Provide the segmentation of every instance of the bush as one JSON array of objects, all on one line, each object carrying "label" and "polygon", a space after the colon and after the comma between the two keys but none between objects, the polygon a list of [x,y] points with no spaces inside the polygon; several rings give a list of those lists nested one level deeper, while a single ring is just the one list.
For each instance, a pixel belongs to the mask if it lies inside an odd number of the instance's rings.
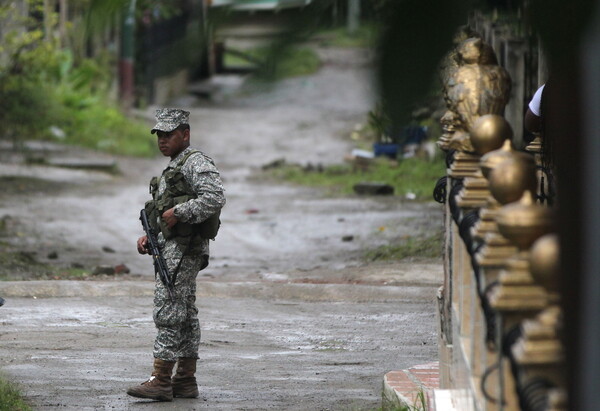
[{"label": "bush", "polygon": [[59,87],[54,90],[54,98],[61,108],[61,113],[56,118],[55,126],[63,130],[65,134],[65,142],[117,154],[140,156],[148,156],[155,154],[155,141],[150,135],[148,126],[138,121],[132,120],[123,115],[117,106],[112,105],[103,97],[93,95],[89,93],[79,92],[69,87]]},{"label": "bush", "polygon": [[54,108],[52,101],[52,89],[38,80],[25,77],[13,76],[6,76],[0,79],[0,122],[3,126],[2,131],[6,137],[18,139],[25,137],[37,139],[44,137],[52,121]]},{"label": "bush", "polygon": [[15,386],[4,379],[0,377],[0,411],[31,411],[32,409],[22,398],[21,394]]},{"label": "bush", "polygon": [[[134,121],[124,116],[116,105],[109,103],[103,92],[94,92],[88,88],[77,88],[69,82],[53,83],[43,83],[38,79],[30,77],[8,76],[0,80],[0,121],[3,125],[3,135],[17,140],[32,139],[51,139],[50,127],[55,127],[63,131],[65,135],[64,142],[109,152],[130,155],[147,156],[154,153],[155,144],[149,133],[148,126],[138,121]],[[76,77],[77,82],[82,79]]]},{"label": "bush", "polygon": [[[68,143],[120,154],[148,156],[154,154],[155,144],[149,133],[148,126],[138,121],[133,121],[122,114],[117,103],[110,102],[107,96],[112,79],[110,58],[101,55],[97,60],[82,59],[76,63],[72,51],[60,49],[53,39],[45,39],[37,21],[17,14],[8,6],[0,6],[0,18],[4,21],[13,20],[18,27],[3,34],[0,50],[5,58],[0,62],[0,122],[3,126],[0,137],[7,137],[15,140],[59,138]],[[30,5],[37,6],[36,0],[31,0]],[[51,129],[63,131],[52,133]]]}]

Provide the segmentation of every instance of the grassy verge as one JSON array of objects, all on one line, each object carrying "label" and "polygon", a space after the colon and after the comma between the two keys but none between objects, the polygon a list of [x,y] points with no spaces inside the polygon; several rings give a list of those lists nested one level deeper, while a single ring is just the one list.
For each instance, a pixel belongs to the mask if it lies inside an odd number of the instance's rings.
[{"label": "grassy verge", "polygon": [[32,409],[24,400],[20,392],[17,387],[13,384],[8,382],[4,377],[0,376],[0,411],[31,411]]},{"label": "grassy verge", "polygon": [[52,264],[39,261],[35,253],[31,252],[14,250],[0,252],[0,281],[40,280],[60,280],[69,279],[74,280],[87,278],[91,276],[91,270],[85,268],[61,267]]},{"label": "grassy verge", "polygon": [[115,154],[143,157],[149,157],[156,154],[156,144],[155,139],[150,133],[150,126],[134,119],[129,118],[122,114],[118,108],[101,101],[96,101],[78,110],[69,110],[70,119],[66,119],[63,123],[65,134],[64,142]]},{"label": "grassy verge", "polygon": [[[149,156],[153,154],[154,142],[149,132],[149,125],[128,117],[121,112],[120,103],[111,99],[112,69],[114,62],[110,57],[78,60],[71,51],[58,48],[54,42],[47,41],[41,29],[31,33],[33,39],[23,40],[24,44],[7,45],[6,58],[0,64],[0,137],[20,141],[33,139],[50,140],[87,147],[112,153],[137,156]],[[16,72],[11,68],[20,67]],[[22,34],[12,33],[18,37]]]},{"label": "grassy verge", "polygon": [[297,165],[284,164],[271,168],[267,172],[275,178],[303,185],[325,187],[335,194],[348,194],[353,193],[353,185],[362,182],[380,182],[389,184],[393,186],[395,195],[400,196],[407,196],[420,201],[431,200],[432,192],[436,182],[445,172],[445,165],[443,159],[438,159],[431,162],[413,158],[403,160],[397,163],[381,159],[376,160],[365,170],[356,169],[351,164],[344,164],[325,167],[304,167]]},{"label": "grassy verge", "polygon": [[[247,50],[238,50],[235,55],[226,53],[224,63],[226,67],[256,68],[255,78],[269,80],[279,80],[287,78],[312,74],[317,71],[320,66],[321,62],[316,52],[310,48],[304,47],[288,47],[275,51],[267,47],[260,47]],[[248,59],[242,57],[238,54],[245,54]]]},{"label": "grassy verge", "polygon": [[375,24],[362,24],[355,33],[350,34],[345,26],[319,32],[316,36],[316,38],[320,46],[327,47],[340,47],[344,48],[359,47],[373,47],[377,42],[379,32]]},{"label": "grassy verge", "polygon": [[23,228],[19,222],[9,216],[0,217],[0,281],[38,280],[61,279],[84,279],[92,275],[92,270],[82,267],[64,267],[55,263],[59,253],[47,250],[48,256],[48,260],[43,261],[40,257],[41,251],[29,251],[22,246],[22,240],[34,235],[24,232]]},{"label": "grassy verge", "polygon": [[[31,139],[46,140],[81,146],[114,154],[137,156],[151,156],[155,154],[155,140],[150,133],[150,126],[136,119],[129,118],[122,113],[117,103],[112,103],[103,94],[94,95],[87,91],[77,90],[62,84],[44,84],[34,91],[36,101],[46,102],[44,108],[37,104],[21,107],[19,113],[10,117],[5,137],[20,140]],[[1,138],[4,131],[0,131]],[[38,114],[38,109],[43,111]],[[0,98],[4,94],[0,92]]]},{"label": "grassy verge", "polygon": [[407,258],[435,258],[440,257],[442,250],[442,232],[427,236],[408,236],[395,243],[381,246],[366,252],[364,258],[368,261],[395,261]]},{"label": "grassy verge", "polygon": [[396,405],[391,408],[390,407],[391,404],[388,404],[388,407],[384,407],[378,408],[372,411],[426,411],[429,409],[425,395],[425,392],[421,389],[416,395],[414,399],[414,404],[408,404]]},{"label": "grassy verge", "polygon": [[124,115],[121,111],[118,103],[112,102],[102,93],[94,94],[86,90],[76,89],[64,84],[49,88],[48,95],[56,103],[53,109],[53,116],[49,127],[45,129],[45,135],[58,141],[116,154],[136,156],[150,156],[155,154],[155,140],[150,133],[150,125]]}]

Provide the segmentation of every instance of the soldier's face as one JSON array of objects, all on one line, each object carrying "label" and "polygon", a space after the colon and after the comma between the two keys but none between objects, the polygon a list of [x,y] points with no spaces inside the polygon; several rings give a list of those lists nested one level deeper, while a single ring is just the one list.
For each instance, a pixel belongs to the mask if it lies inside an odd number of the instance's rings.
[{"label": "soldier's face", "polygon": [[157,139],[158,147],[161,152],[164,156],[168,156],[173,159],[182,151],[189,146],[189,130],[180,130],[176,129],[170,132],[157,131]]}]

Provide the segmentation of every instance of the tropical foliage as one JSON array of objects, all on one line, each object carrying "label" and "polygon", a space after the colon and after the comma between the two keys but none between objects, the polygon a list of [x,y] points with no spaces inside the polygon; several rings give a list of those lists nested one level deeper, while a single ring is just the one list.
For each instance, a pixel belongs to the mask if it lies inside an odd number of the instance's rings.
[{"label": "tropical foliage", "polygon": [[[44,0],[25,0],[30,12],[21,14],[13,1],[0,3],[0,21],[3,27],[0,51],[0,118],[3,136],[46,138],[51,135],[48,130],[53,126],[63,131],[67,140],[81,135],[81,130],[106,130],[93,139],[92,135],[82,139],[86,144],[114,149],[119,146],[118,134],[140,135],[139,127],[132,126],[106,98],[114,84],[116,62],[114,51],[94,53],[93,59],[86,57],[83,32],[90,34],[105,30],[109,21],[113,27],[126,6],[135,6],[136,21],[146,24],[171,18],[186,12],[187,1],[178,0],[83,0],[73,5],[79,10],[89,10],[86,21],[73,21],[67,28],[72,34],[72,44],[68,51],[60,45],[53,33],[58,23],[58,16],[43,9]],[[440,2],[429,0],[378,0],[362,4],[377,30],[378,68],[381,97],[385,104],[386,114],[393,123],[405,124],[415,102],[428,91],[439,61],[449,48],[456,28],[468,20],[469,11],[478,8],[496,8],[511,11],[525,32],[540,35],[550,66],[558,71],[577,59],[577,43],[587,28],[596,3],[592,0],[583,0],[569,4],[561,0],[518,0],[510,2],[505,0],[451,0]],[[331,23],[331,9],[344,3],[336,0],[314,1],[289,22],[289,30],[270,46],[269,52],[274,58],[267,61],[277,61],[277,57],[289,55],[289,46],[306,40]],[[141,152],[146,151],[146,142],[140,138]]]},{"label": "tropical foliage", "polygon": [[152,152],[153,142],[148,138],[147,127],[125,117],[109,98],[113,76],[112,68],[116,63],[109,53],[101,53],[93,59],[76,55],[71,49],[61,48],[58,39],[44,30],[55,30],[58,20],[55,15],[49,16],[44,25],[36,15],[44,3],[40,0],[27,0],[30,13],[23,13],[11,4],[0,5],[0,20],[8,24],[9,29],[3,32],[0,65],[0,122],[3,126],[0,137],[11,138],[17,141],[25,139],[46,139],[53,138],[63,142],[72,143],[114,152],[136,155],[146,155]]}]

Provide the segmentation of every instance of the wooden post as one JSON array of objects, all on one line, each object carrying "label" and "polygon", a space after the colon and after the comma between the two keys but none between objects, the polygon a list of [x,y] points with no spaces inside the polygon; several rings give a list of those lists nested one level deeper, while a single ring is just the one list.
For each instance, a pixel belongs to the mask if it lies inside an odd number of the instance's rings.
[{"label": "wooden post", "polygon": [[51,18],[52,10],[53,8],[54,0],[44,0],[43,4],[44,16],[43,14],[44,28],[44,37],[46,40],[50,40],[52,35]]},{"label": "wooden post", "polygon": [[59,16],[59,41],[61,47],[66,47],[68,44],[67,37],[67,33],[68,11],[68,0],[59,0],[60,13]]},{"label": "wooden post", "polygon": [[135,20],[135,10],[136,0],[131,0],[123,16],[121,36],[121,44],[119,68],[120,80],[120,96],[123,108],[128,111],[132,108],[134,96],[134,42]]}]

